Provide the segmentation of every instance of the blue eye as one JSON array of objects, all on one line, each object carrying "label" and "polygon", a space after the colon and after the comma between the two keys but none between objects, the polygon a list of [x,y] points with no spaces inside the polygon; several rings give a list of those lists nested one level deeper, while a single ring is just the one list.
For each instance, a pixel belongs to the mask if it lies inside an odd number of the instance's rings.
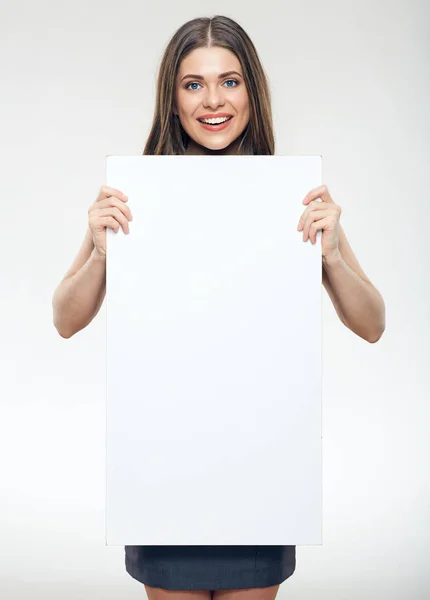
[{"label": "blue eye", "polygon": [[[228,88],[237,87],[238,83],[238,81],[234,79],[231,79],[227,80],[223,83],[233,82],[237,85],[231,86],[232,85],[227,86]],[[186,87],[186,89],[190,89],[195,90],[198,88],[190,88],[190,86],[199,85],[201,85],[197,82],[190,82]]]}]

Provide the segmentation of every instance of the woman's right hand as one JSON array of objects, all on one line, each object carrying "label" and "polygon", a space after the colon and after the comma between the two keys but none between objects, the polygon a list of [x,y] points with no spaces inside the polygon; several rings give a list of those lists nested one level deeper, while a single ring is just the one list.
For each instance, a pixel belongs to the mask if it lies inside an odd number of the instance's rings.
[{"label": "woman's right hand", "polygon": [[128,221],[133,219],[130,209],[125,203],[128,201],[128,197],[119,190],[103,185],[96,200],[88,209],[88,221],[90,230],[91,230],[96,251],[102,256],[106,257],[106,228],[109,227],[117,233],[121,224],[124,233],[129,234],[129,228]]}]

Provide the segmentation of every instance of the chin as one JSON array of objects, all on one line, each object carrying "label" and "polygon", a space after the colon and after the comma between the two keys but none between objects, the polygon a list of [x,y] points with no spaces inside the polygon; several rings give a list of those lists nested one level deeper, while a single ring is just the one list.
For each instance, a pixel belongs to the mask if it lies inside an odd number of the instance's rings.
[{"label": "chin", "polygon": [[235,140],[230,140],[224,141],[218,140],[220,141],[212,141],[214,142],[208,144],[207,142],[199,141],[198,143],[206,148],[210,150],[222,150],[230,146]]},{"label": "chin", "polygon": [[209,150],[216,151],[220,151],[226,149],[230,146],[239,141],[239,136],[234,135],[234,136],[229,135],[224,137],[220,136],[214,137],[207,137],[203,138],[199,136],[195,136],[193,139],[195,143]]}]

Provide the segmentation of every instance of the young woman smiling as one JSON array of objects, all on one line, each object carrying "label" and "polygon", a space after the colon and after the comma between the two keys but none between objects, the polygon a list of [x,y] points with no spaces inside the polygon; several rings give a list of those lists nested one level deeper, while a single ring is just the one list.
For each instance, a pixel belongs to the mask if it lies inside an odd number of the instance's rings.
[{"label": "young woman smiling", "polygon": [[[144,151],[144,155],[225,155],[230,154],[273,155],[275,151],[269,87],[254,45],[244,30],[234,21],[222,15],[210,18],[198,18],[184,24],[174,35],[166,47],[159,70],[154,118]],[[296,546],[125,546],[125,569],[134,578],[144,584],[149,600],[168,600],[172,596],[180,600],[246,600],[274,600],[280,584],[294,573],[296,564]],[[303,232],[303,239],[315,243],[317,230],[322,229],[323,284],[342,322],[353,331],[370,342],[376,342],[385,328],[385,307],[381,296],[368,279],[358,263],[339,224],[340,207],[334,203],[326,187],[321,186],[308,193],[303,202],[305,207],[297,229]],[[54,323],[62,337],[69,337],[87,325],[97,313],[105,295],[106,226],[117,231],[121,225],[128,234],[128,222],[132,217],[126,196],[119,190],[102,186],[96,200],[89,208],[87,235],[77,257],[54,294]],[[319,197],[324,202],[314,202]]]}]

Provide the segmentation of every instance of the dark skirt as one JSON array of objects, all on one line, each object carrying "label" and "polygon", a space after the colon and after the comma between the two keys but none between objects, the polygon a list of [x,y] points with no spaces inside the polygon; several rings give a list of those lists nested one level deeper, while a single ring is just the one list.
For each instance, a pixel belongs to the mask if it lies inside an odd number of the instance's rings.
[{"label": "dark skirt", "polygon": [[146,585],[171,590],[199,590],[238,589],[273,586],[281,583],[294,573],[296,564],[296,546],[229,546],[125,546],[125,561],[126,571],[135,579]]}]

